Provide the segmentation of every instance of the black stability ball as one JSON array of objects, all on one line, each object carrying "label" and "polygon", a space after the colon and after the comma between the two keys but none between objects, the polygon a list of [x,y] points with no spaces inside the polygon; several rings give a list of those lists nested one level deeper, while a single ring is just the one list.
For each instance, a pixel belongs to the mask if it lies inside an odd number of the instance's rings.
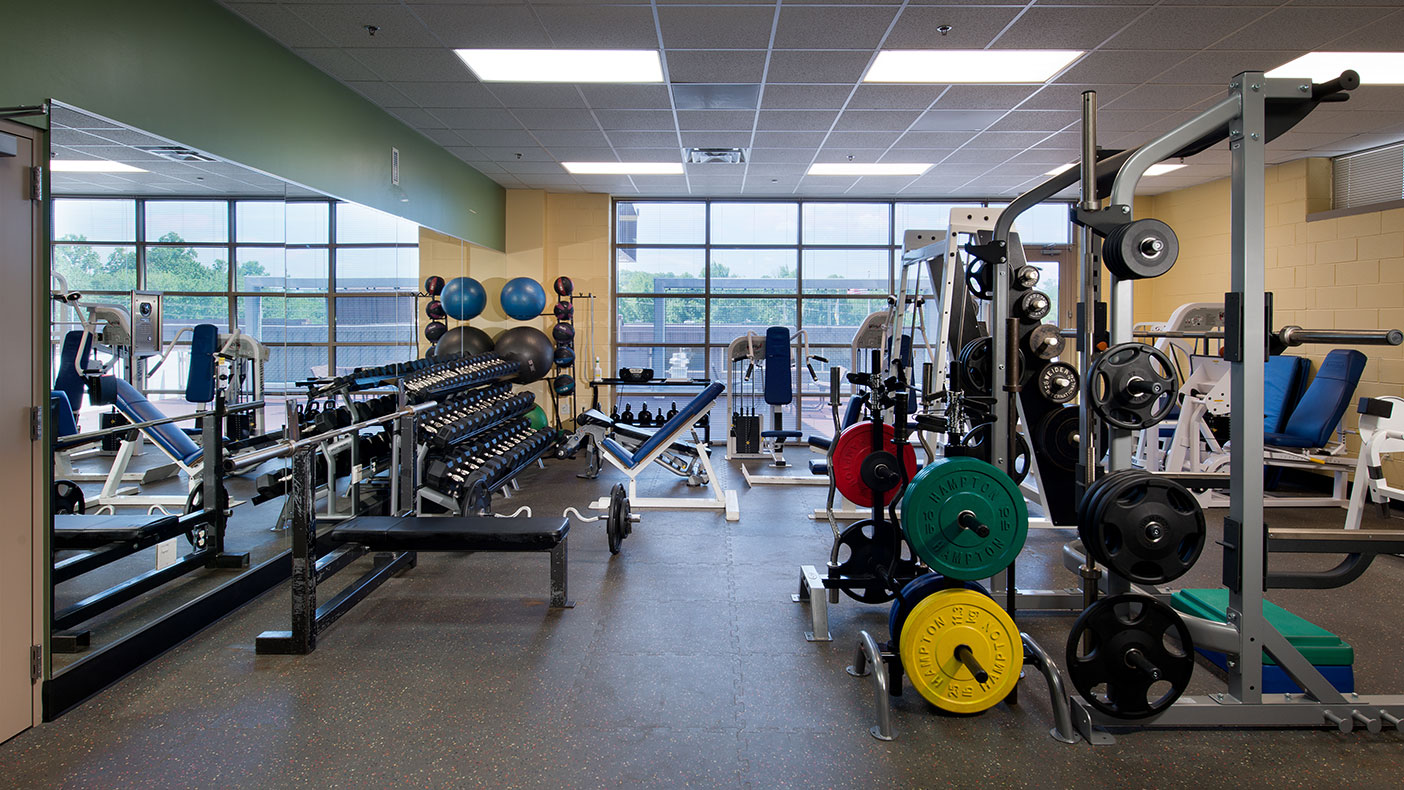
[{"label": "black stability ball", "polygon": [[497,338],[494,349],[498,355],[504,359],[520,362],[520,369],[514,380],[519,383],[530,383],[541,379],[549,372],[554,360],[554,347],[550,339],[541,330],[528,326],[519,326],[507,330]]},{"label": "black stability ball", "polygon": [[472,356],[489,352],[493,350],[493,341],[483,330],[468,326],[459,326],[448,330],[436,342],[430,356],[448,356],[465,355]]}]

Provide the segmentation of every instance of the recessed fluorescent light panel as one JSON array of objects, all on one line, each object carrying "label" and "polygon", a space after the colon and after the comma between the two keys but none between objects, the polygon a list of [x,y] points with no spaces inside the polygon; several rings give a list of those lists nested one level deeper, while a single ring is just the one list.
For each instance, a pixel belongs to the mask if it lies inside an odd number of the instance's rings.
[{"label": "recessed fluorescent light panel", "polygon": [[933,163],[814,163],[805,175],[816,176],[916,176],[923,174],[931,167]]},{"label": "recessed fluorescent light panel", "polygon": [[50,171],[57,172],[96,173],[144,173],[149,171],[126,164],[105,160],[65,160],[55,159],[50,161]]},{"label": "recessed fluorescent light panel", "polygon": [[885,50],[880,52],[864,77],[863,82],[900,83],[973,84],[1040,83],[1045,82],[1083,54],[1082,50]]},{"label": "recessed fluorescent light panel", "polygon": [[1404,52],[1311,52],[1266,73],[1268,78],[1306,78],[1316,82],[1324,82],[1339,77],[1342,72],[1350,68],[1359,73],[1362,84],[1379,85],[1404,85]]},{"label": "recessed fluorescent light panel", "polygon": [[487,82],[561,83],[662,83],[663,78],[659,53],[654,50],[511,49],[458,49],[454,50],[480,81]]},{"label": "recessed fluorescent light panel", "polygon": [[562,166],[570,173],[578,175],[680,175],[684,172],[682,162],[563,162]]},{"label": "recessed fluorescent light panel", "polygon": [[1182,169],[1186,165],[1180,164],[1173,164],[1162,163],[1151,165],[1145,172],[1145,177],[1156,176]]}]

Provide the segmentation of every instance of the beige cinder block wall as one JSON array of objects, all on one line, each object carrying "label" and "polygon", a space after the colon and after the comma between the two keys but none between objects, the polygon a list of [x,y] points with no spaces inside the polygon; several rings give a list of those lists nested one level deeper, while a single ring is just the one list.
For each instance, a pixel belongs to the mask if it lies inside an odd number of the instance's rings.
[{"label": "beige cinder block wall", "polygon": [[[483,283],[488,303],[482,315],[467,322],[494,337],[507,329],[523,325],[534,326],[549,335],[556,321],[550,314],[558,299],[552,287],[557,276],[570,276],[578,293],[595,293],[594,334],[585,332],[590,312],[584,300],[577,300],[576,333],[578,405],[582,408],[589,406],[588,383],[597,354],[606,373],[613,369],[611,334],[610,197],[602,194],[558,194],[535,190],[508,190],[506,198],[506,250],[491,250],[421,228],[420,279],[436,274],[448,280],[458,276],[471,276]],[[505,282],[516,277],[528,277],[541,283],[547,295],[547,315],[524,322],[507,317],[501,310],[498,297]],[[549,414],[550,396],[544,384],[535,384],[530,387]],[[422,300],[420,317],[420,354],[429,349],[422,330],[427,321]],[[563,408],[562,419],[573,417]],[[465,322],[446,321],[452,327]],[[593,348],[585,347],[591,336]]]},{"label": "beige cinder block wall", "polygon": [[[1365,329],[1404,328],[1404,209],[1370,212],[1336,218],[1307,221],[1307,214],[1330,210],[1331,160],[1310,158],[1271,167],[1266,171],[1266,288],[1274,294],[1274,326]],[[1222,180],[1136,200],[1138,215],[1160,218],[1174,227],[1181,245],[1180,257],[1171,272],[1159,278],[1137,282],[1135,293],[1135,321],[1162,321],[1179,305],[1191,301],[1221,301],[1229,286],[1229,182]],[[1404,395],[1404,347],[1362,346],[1357,348],[1370,357],[1356,396]],[[1288,352],[1312,359],[1314,369],[1333,346],[1302,346]],[[1404,478],[1404,462],[1387,470],[1394,480]],[[1347,428],[1356,428],[1356,415],[1352,407],[1343,421]],[[1353,453],[1359,446],[1352,435],[1348,446]]]}]

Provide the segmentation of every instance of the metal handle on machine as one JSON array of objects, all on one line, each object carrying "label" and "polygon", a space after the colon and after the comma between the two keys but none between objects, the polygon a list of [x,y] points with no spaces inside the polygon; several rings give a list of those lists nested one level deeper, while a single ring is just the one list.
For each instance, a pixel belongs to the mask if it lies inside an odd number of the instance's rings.
[{"label": "metal handle on machine", "polygon": [[1353,330],[1343,329],[1321,330],[1305,329],[1299,326],[1289,325],[1276,332],[1278,339],[1286,346],[1293,347],[1305,344],[1368,345],[1382,345],[1397,346],[1404,342],[1404,332],[1398,329],[1378,330]]},{"label": "metal handle on machine", "polygon": [[1352,91],[1360,86],[1360,78],[1357,72],[1353,70],[1346,70],[1337,78],[1326,82],[1313,85],[1311,97],[1315,100],[1323,100],[1335,94],[1347,91]]}]

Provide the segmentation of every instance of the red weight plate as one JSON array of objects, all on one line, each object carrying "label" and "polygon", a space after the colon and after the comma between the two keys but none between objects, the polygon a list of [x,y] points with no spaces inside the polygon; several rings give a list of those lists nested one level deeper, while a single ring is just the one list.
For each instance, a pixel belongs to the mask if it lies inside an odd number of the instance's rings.
[{"label": "red weight plate", "polygon": [[[831,463],[836,486],[843,496],[860,507],[870,507],[873,503],[872,490],[862,481],[861,472],[863,460],[872,452],[873,424],[870,420],[852,424],[840,434],[836,442]],[[908,482],[917,473],[916,451],[911,444],[905,444],[902,455]],[[895,432],[891,424],[883,424],[883,450],[891,453],[894,449],[892,444]],[[883,493],[882,504],[887,505],[900,493],[900,486]]]}]

